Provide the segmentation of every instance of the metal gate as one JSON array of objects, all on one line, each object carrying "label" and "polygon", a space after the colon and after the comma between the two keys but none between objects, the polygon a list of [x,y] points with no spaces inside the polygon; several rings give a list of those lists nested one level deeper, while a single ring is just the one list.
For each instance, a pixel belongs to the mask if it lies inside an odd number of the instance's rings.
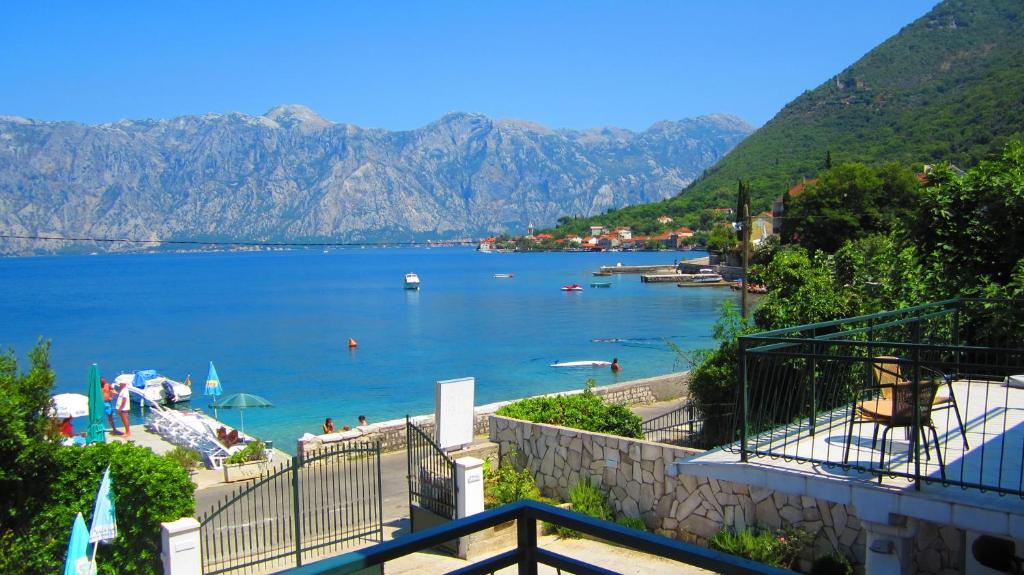
[{"label": "metal gate", "polygon": [[267,573],[298,566],[368,544],[383,542],[380,464],[380,444],[363,443],[327,447],[309,454],[295,456],[234,492],[200,518],[203,574],[210,575],[224,573]]},{"label": "metal gate", "polygon": [[415,532],[456,518],[456,493],[455,462],[433,441],[429,435],[411,422],[407,416],[406,424],[410,515],[411,531]]}]

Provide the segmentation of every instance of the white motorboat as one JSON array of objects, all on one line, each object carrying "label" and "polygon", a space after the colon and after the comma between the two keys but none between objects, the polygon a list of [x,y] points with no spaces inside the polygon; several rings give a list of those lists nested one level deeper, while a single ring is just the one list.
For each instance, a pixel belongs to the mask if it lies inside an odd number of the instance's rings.
[{"label": "white motorboat", "polygon": [[418,290],[420,286],[420,279],[417,274],[413,273],[406,273],[404,281],[404,288],[411,290]]},{"label": "white motorboat", "polygon": [[[117,376],[114,381],[115,384],[126,383],[136,390],[132,397],[140,401],[144,400],[153,404],[165,404],[185,402],[191,400],[192,388],[182,383],[163,376],[157,375],[152,371],[142,371],[138,379],[134,373],[127,373]],[[136,384],[137,380],[141,380],[144,384],[141,388]]]}]

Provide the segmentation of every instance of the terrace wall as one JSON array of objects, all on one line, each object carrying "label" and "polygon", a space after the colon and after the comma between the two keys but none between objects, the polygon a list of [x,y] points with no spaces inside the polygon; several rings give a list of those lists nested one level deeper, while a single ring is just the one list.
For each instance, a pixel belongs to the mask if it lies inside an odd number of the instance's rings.
[{"label": "terrace wall", "polygon": [[[643,405],[677,398],[687,395],[688,373],[674,373],[593,388],[594,393],[610,403],[620,403],[628,405]],[[306,453],[337,442],[354,440],[363,441],[380,441],[384,452],[401,450],[406,448],[406,424],[404,418],[391,420],[356,428],[348,432],[314,436],[298,442],[297,452]],[[516,400],[478,406],[474,410],[474,436],[488,435],[489,430],[489,418],[500,408]],[[411,417],[412,422],[429,434],[434,434],[434,414]],[[582,393],[582,389],[546,395],[570,395]]]},{"label": "terrace wall", "polygon": [[[514,454],[513,465],[531,470],[544,496],[567,500],[569,491],[581,477],[587,477],[607,493],[611,505],[617,514],[642,518],[650,530],[669,537],[704,545],[713,534],[726,527],[741,530],[748,527],[776,529],[787,527],[799,528],[815,535],[814,543],[802,566],[809,569],[810,559],[838,549],[851,558],[862,574],[865,557],[867,532],[854,507],[781,490],[755,487],[740,482],[719,480],[698,473],[699,465],[686,465],[686,473],[676,473],[678,460],[702,453],[696,450],[496,416],[491,416],[490,439],[497,444],[502,458]],[[958,572],[961,564],[964,533],[956,528],[918,521],[918,532],[914,539],[914,554],[917,564],[912,573],[949,575]]]}]

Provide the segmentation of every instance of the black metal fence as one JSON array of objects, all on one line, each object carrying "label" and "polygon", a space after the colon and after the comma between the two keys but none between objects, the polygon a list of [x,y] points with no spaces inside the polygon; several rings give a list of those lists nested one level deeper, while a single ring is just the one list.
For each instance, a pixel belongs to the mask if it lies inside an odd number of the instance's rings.
[{"label": "black metal fence", "polygon": [[383,541],[380,465],[380,444],[363,443],[327,447],[306,456],[296,456],[270,469],[262,477],[245,483],[200,517],[200,533],[204,574],[265,572],[269,570],[300,566],[307,562],[339,553],[347,549]]},{"label": "black metal fence", "polygon": [[[679,407],[671,411],[642,422],[642,429],[645,440],[698,449],[709,449],[714,446],[714,440],[705,431],[706,418],[692,401],[686,401]],[[731,421],[734,417],[734,405],[730,404],[726,406],[716,406],[715,412],[721,417]]]},{"label": "black metal fence", "polygon": [[1007,321],[1020,315],[1024,302],[1003,300],[965,300],[957,299],[896,311],[740,337],[741,389],[736,427],[740,441],[730,446],[745,458],[761,456],[821,464],[874,475],[906,478],[920,488],[923,483],[936,482],[1024,496],[1024,390],[1007,385],[1015,375],[1024,374],[1024,350]]},{"label": "black metal fence", "polygon": [[[409,496],[411,509],[413,505],[428,510],[443,519],[453,520],[457,515],[456,500],[455,462],[431,438],[428,434],[418,427],[406,418]],[[412,525],[412,530],[416,531],[416,526]]]}]

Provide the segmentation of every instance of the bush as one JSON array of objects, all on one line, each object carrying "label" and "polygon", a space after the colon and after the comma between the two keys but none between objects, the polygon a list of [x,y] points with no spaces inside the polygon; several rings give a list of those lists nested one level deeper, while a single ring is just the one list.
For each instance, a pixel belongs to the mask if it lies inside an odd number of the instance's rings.
[{"label": "bush", "polygon": [[798,529],[785,529],[773,532],[766,530],[745,530],[738,532],[728,529],[723,529],[710,538],[709,547],[713,549],[777,567],[791,568],[800,554],[810,543],[813,537],[808,533]]},{"label": "bush", "polygon": [[33,518],[30,528],[18,531],[5,531],[0,537],[0,573],[61,573],[73,519],[81,511],[88,525],[104,469],[109,465],[118,527],[118,536],[112,543],[98,547],[97,562],[101,572],[155,575],[162,572],[160,560],[160,523],[190,516],[194,513],[193,485],[186,471],[175,461],[155,454],[148,449],[128,444],[117,443],[83,448],[71,447],[61,448],[55,456],[59,471],[48,481],[49,493],[44,503],[32,510]]},{"label": "bush", "polygon": [[638,518],[628,517],[624,516],[616,520],[617,524],[642,531],[647,531],[647,525],[642,519]]},{"label": "bush", "polygon": [[837,550],[827,555],[820,557],[813,562],[810,572],[811,575],[853,575],[854,571],[853,565],[847,557],[842,553]]},{"label": "bush", "polygon": [[533,477],[528,469],[517,471],[513,468],[509,460],[515,457],[514,451],[497,469],[492,469],[492,461],[489,457],[484,464],[484,487],[485,507],[489,509],[524,499],[535,500],[542,500],[541,494],[536,485]]},{"label": "bush", "polygon": [[224,462],[230,464],[236,464],[248,462],[262,461],[266,459],[265,446],[264,442],[258,440],[248,444],[241,450],[226,458]]},{"label": "bush", "polygon": [[185,470],[190,472],[200,466],[202,459],[201,454],[196,450],[177,445],[173,450],[165,454],[165,457],[181,465]]},{"label": "bush", "polygon": [[604,433],[633,438],[642,439],[641,418],[622,405],[606,403],[592,392],[588,381],[588,387],[582,394],[534,397],[521,400],[503,407],[497,411],[497,415],[534,422],[564,426],[593,432]]},{"label": "bush", "polygon": [[[614,512],[608,504],[604,493],[597,487],[591,484],[588,478],[581,478],[571,490],[569,496],[573,511],[603,520],[614,520]],[[577,531],[556,525],[555,533],[564,538],[578,538],[582,535]]]}]

